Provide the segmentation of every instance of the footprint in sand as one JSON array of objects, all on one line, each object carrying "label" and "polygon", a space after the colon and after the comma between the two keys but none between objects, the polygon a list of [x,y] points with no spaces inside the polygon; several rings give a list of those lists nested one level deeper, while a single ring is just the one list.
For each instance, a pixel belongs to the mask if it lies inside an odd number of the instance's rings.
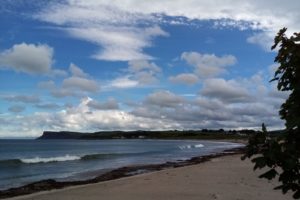
[{"label": "footprint in sand", "polygon": [[219,199],[219,195],[215,194],[211,194],[210,196],[214,199]]}]

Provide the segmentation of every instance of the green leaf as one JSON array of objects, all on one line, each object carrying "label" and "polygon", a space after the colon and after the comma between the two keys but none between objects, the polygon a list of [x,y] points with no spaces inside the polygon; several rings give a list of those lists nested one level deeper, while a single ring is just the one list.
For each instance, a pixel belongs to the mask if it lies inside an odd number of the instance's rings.
[{"label": "green leaf", "polygon": [[[277,81],[277,89],[280,91],[286,91],[290,93],[287,99],[281,106],[279,113],[281,119],[285,121],[286,130],[277,135],[272,134],[268,132],[264,124],[262,124],[262,132],[254,135],[250,137],[245,153],[242,159],[254,157],[251,162],[255,163],[254,169],[266,167],[268,171],[258,177],[263,178],[272,179],[279,175],[279,182],[282,184],[274,189],[281,189],[284,194],[291,190],[294,192],[294,198],[300,198],[300,117],[300,45],[298,41],[300,41],[300,32],[288,38],[285,33],[288,28],[284,28],[279,31],[274,39],[273,49],[277,47],[279,48],[278,53],[274,60],[280,65],[275,72],[273,79],[269,82]],[[279,169],[280,175],[277,173],[276,169]]]},{"label": "green leaf", "polygon": [[269,180],[270,180],[276,177],[277,173],[278,174],[276,170],[274,169],[272,169],[259,176],[259,178],[265,178]]},{"label": "green leaf", "polygon": [[293,198],[298,199],[300,198],[300,190],[298,190],[295,194],[294,192]]},{"label": "green leaf", "polygon": [[266,166],[266,159],[263,157],[257,157],[251,160],[251,161],[255,163],[254,170],[258,169],[256,168],[260,168],[260,169]]}]

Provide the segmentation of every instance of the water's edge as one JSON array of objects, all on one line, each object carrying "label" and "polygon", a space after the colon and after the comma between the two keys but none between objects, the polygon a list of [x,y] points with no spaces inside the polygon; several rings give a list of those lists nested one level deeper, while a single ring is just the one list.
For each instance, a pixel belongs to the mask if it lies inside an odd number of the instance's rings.
[{"label": "water's edge", "polygon": [[135,175],[149,172],[158,171],[165,169],[172,168],[182,167],[190,165],[193,165],[205,162],[215,158],[228,155],[241,154],[244,152],[244,147],[237,147],[239,148],[227,149],[222,152],[203,156],[193,157],[187,160],[174,162],[168,162],[160,164],[137,165],[122,167],[108,172],[100,175],[94,178],[86,180],[74,181],[57,181],[53,179],[49,179],[35,182],[20,187],[12,188],[0,191],[0,199],[18,196],[35,193],[37,192],[55,189],[59,189],[71,186],[82,185],[101,182]]}]

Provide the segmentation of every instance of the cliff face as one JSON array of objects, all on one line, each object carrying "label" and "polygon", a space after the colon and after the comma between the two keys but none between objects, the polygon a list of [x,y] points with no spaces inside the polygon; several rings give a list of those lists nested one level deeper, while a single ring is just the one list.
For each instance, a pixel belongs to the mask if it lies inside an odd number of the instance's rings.
[{"label": "cliff face", "polygon": [[50,131],[44,131],[42,136],[36,139],[78,139],[83,136],[84,133],[73,132],[63,131],[58,132]]}]

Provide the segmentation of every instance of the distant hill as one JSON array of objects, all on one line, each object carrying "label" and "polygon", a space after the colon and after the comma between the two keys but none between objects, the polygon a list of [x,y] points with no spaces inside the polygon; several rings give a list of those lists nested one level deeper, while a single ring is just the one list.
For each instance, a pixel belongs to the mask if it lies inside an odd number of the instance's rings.
[{"label": "distant hill", "polygon": [[36,139],[79,139],[83,136],[84,136],[85,133],[74,132],[64,131],[57,132],[53,131],[45,131],[44,130],[43,135]]},{"label": "distant hill", "polygon": [[[102,131],[90,133],[75,132],[67,131],[61,131],[57,132],[53,131],[44,131],[42,136],[36,139],[87,139],[85,140],[94,139],[141,139],[145,138],[154,139],[242,139],[246,138],[250,135],[255,133],[259,131],[246,129],[242,130],[232,130],[226,131],[222,129],[216,130],[212,130],[205,129],[201,130],[188,130],[180,131],[176,130],[160,131],[140,131],[142,130],[136,131]],[[275,133],[280,132],[279,130]]]}]

